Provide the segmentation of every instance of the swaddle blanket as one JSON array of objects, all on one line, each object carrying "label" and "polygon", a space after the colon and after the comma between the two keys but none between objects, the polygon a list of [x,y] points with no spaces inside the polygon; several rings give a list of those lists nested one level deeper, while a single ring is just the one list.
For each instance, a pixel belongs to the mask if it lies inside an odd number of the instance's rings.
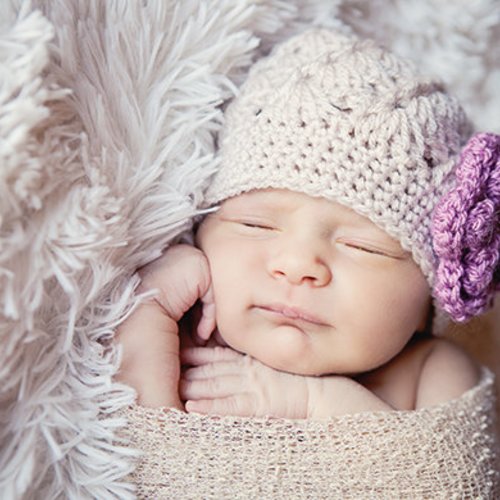
[{"label": "swaddle blanket", "polygon": [[330,499],[391,498],[419,498],[436,499],[469,498],[500,499],[499,444],[495,426],[493,374],[484,368],[479,384],[458,399],[433,407],[415,411],[387,412],[369,412],[343,416],[323,421],[204,416],[165,409],[152,409],[132,405],[125,413],[129,422],[123,433],[144,453],[131,479],[136,483],[138,498],[198,498],[211,499],[326,498]]}]

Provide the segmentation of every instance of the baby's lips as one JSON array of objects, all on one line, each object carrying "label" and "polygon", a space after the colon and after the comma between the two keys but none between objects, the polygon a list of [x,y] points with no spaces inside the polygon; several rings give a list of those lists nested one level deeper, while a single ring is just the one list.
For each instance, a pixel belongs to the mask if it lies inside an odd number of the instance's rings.
[{"label": "baby's lips", "polygon": [[263,310],[282,315],[282,316],[287,318],[305,321],[312,324],[321,325],[325,325],[327,324],[323,319],[318,317],[310,312],[298,307],[285,305],[280,303],[273,303],[269,304],[256,305],[256,307]]}]

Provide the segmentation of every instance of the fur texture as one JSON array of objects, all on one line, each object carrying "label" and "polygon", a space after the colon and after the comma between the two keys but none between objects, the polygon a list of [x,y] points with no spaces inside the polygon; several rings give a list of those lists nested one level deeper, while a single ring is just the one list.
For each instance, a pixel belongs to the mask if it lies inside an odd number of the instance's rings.
[{"label": "fur texture", "polygon": [[197,214],[209,178],[216,168],[214,139],[222,120],[221,104],[233,95],[251,63],[274,44],[312,24],[368,33],[415,57],[427,69],[440,74],[459,94],[480,127],[500,131],[496,116],[499,101],[500,65],[496,45],[500,28],[499,1],[454,2],[453,6],[434,0],[376,0],[370,3],[351,0],[259,0],[154,0],[133,2],[88,0],[8,0],[0,2],[0,497],[4,499],[31,498],[133,498],[133,487],[124,481],[136,452],[115,438],[115,430],[124,423],[112,414],[134,398],[132,390],[111,381],[119,361],[119,353],[110,343],[115,327],[135,305],[133,270],[156,257],[166,245],[190,227],[192,217]]}]

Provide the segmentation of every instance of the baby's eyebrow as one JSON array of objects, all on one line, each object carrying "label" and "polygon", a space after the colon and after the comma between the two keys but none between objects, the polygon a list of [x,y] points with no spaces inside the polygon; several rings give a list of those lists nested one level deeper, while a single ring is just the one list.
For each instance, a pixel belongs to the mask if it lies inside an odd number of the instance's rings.
[{"label": "baby's eyebrow", "polygon": [[222,207],[225,209],[231,211],[264,211],[273,213],[274,212],[282,210],[287,210],[284,204],[276,201],[266,200],[234,200],[231,204],[227,204]]}]

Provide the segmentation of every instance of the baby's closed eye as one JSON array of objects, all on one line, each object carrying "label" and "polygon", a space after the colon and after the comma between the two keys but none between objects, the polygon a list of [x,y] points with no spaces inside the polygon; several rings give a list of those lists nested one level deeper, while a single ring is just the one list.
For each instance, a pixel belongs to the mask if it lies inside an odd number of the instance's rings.
[{"label": "baby's closed eye", "polygon": [[338,239],[337,242],[346,248],[355,252],[358,252],[369,255],[384,257],[396,259],[401,259],[405,257],[405,254],[402,250],[390,248],[387,246],[375,242],[371,242],[353,239],[354,240],[346,239]]},{"label": "baby's closed eye", "polygon": [[246,227],[259,229],[270,230],[275,229],[274,227],[267,223],[259,222],[243,221],[239,221],[239,223]]},{"label": "baby's closed eye", "polygon": [[271,231],[279,229],[277,225],[274,221],[267,219],[261,218],[241,217],[232,217],[224,219],[228,222],[235,224],[239,227],[250,230],[263,231]]}]

